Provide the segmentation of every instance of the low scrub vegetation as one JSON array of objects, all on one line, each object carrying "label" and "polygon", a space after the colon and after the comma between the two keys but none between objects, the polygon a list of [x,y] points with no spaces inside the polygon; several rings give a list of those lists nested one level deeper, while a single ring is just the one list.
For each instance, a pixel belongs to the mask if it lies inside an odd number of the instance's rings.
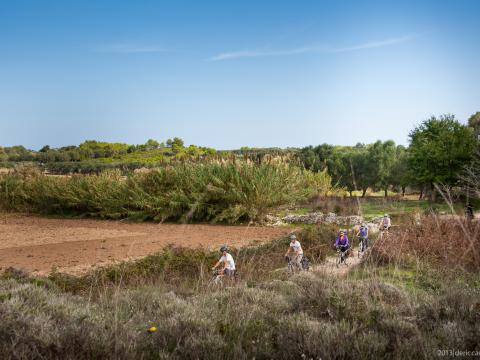
[{"label": "low scrub vegetation", "polygon": [[49,177],[33,171],[8,174],[0,176],[0,206],[12,210],[65,215],[83,215],[107,218],[128,218],[151,219],[159,221],[208,221],[219,222],[260,221],[269,210],[281,205],[291,205],[315,195],[327,192],[330,188],[330,179],[326,172],[315,173],[285,164],[250,164],[242,162],[237,164],[201,164],[187,163],[164,167],[123,177],[119,171],[104,172],[98,175],[78,175],[70,177]]},{"label": "low scrub vegetation", "polygon": [[[214,359],[230,358],[241,359],[261,358],[304,359],[436,358],[442,349],[478,350],[480,305],[478,273],[469,268],[464,271],[463,281],[450,281],[454,276],[433,258],[417,254],[416,261],[423,260],[421,268],[399,262],[380,265],[368,261],[343,279],[315,271],[287,277],[284,271],[277,271],[288,240],[281,239],[255,248],[234,250],[241,272],[250,275],[232,287],[210,289],[203,280],[201,268],[207,268],[216,257],[214,253],[191,250],[171,249],[155,257],[123,265],[123,281],[86,283],[79,287],[80,291],[69,288],[56,276],[46,279],[32,278],[13,271],[0,279],[0,358],[5,359],[60,358],[184,359],[189,358]],[[313,227],[298,234],[308,253],[318,243],[327,245],[331,239],[333,229]],[[158,281],[130,281],[150,278]],[[153,332],[147,331],[152,325],[158,329]],[[430,230],[428,222],[424,231]],[[118,266],[108,271],[118,271]]]}]

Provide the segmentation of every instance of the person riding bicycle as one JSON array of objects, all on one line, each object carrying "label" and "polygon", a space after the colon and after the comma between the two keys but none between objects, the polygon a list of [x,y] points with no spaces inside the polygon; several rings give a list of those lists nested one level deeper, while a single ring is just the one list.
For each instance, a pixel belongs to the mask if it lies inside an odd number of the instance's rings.
[{"label": "person riding bicycle", "polygon": [[360,228],[356,235],[356,236],[360,238],[360,239],[363,243],[364,249],[368,248],[368,231],[369,233],[368,226],[364,223],[363,223]]},{"label": "person riding bicycle", "polygon": [[290,237],[290,244],[285,256],[286,259],[289,259],[289,256],[290,252],[293,252],[293,256],[292,260],[295,265],[300,269],[302,269],[303,250],[300,243],[297,239],[297,238],[293,233]]},{"label": "person riding bicycle", "polygon": [[223,268],[220,270],[220,274],[219,275],[221,276],[225,275],[233,277],[235,274],[235,263],[233,257],[229,252],[228,254],[228,250],[227,246],[223,246],[220,248],[220,252],[222,255],[218,262],[213,266],[212,270],[216,269],[216,268],[222,264],[223,264]]},{"label": "person riding bicycle", "polygon": [[381,221],[380,228],[382,230],[386,230],[388,231],[391,226],[391,220],[388,214],[385,214]]},{"label": "person riding bicycle", "polygon": [[335,247],[343,253],[344,253],[349,249],[350,245],[348,238],[348,236],[346,235],[344,230],[341,230],[339,234],[336,239],[335,243]]},{"label": "person riding bicycle", "polygon": [[472,205],[469,201],[466,205],[465,210],[465,215],[468,222],[471,222],[474,218],[474,210]]}]

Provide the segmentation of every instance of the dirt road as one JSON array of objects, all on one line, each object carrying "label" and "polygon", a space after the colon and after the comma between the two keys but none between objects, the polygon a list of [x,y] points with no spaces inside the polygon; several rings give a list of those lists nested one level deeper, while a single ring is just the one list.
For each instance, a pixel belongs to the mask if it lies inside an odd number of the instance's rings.
[{"label": "dirt road", "polygon": [[354,267],[360,263],[360,259],[358,256],[358,248],[354,248],[351,256],[347,260],[347,265],[342,264],[337,267],[336,264],[337,257],[333,256],[327,257],[323,263],[317,266],[313,267],[313,270],[326,273],[330,275],[341,276],[345,275]]},{"label": "dirt road", "polygon": [[292,229],[288,228],[206,225],[192,225],[141,223],[128,223],[124,222],[75,219],[70,220],[41,218],[42,217],[0,214],[0,272],[8,267],[20,268],[30,272],[45,274],[50,272],[54,266],[60,271],[75,274],[81,273],[95,266],[123,260],[138,258],[158,251],[171,243],[178,246],[214,248],[222,244],[233,246],[247,245],[257,242],[264,242],[289,233]]}]

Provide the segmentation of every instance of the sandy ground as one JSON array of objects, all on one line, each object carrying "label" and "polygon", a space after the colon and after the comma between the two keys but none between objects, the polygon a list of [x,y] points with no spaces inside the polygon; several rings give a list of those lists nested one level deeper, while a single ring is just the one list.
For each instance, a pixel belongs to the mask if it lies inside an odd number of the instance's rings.
[{"label": "sandy ground", "polygon": [[191,225],[140,223],[75,219],[53,219],[30,216],[0,214],[0,271],[13,267],[40,274],[49,273],[54,268],[62,272],[78,274],[98,265],[103,265],[123,260],[138,258],[158,251],[171,243],[178,246],[214,248],[222,244],[238,246],[267,241],[289,233],[293,229],[281,227],[274,228],[270,227],[204,225]]}]

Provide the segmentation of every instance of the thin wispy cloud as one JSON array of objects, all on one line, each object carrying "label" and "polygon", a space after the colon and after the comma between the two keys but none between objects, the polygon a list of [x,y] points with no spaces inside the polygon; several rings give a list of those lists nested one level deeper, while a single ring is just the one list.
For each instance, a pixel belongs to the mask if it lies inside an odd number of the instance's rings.
[{"label": "thin wispy cloud", "polygon": [[384,47],[407,42],[412,40],[413,36],[402,36],[404,37],[391,38],[379,41],[373,41],[369,42],[346,47],[337,47],[339,48],[322,46],[308,46],[288,49],[270,50],[253,50],[237,51],[221,53],[210,58],[209,61],[219,61],[243,58],[265,57],[270,56],[283,56],[310,53],[335,53],[355,51]]},{"label": "thin wispy cloud", "polygon": [[336,52],[334,53],[352,51],[368,49],[379,48],[388,46],[407,42],[412,40],[414,38],[411,36],[404,36],[402,37],[392,38],[384,40],[378,41],[374,41],[356,45],[348,47],[333,49],[329,52]]},{"label": "thin wispy cloud", "polygon": [[159,53],[170,52],[165,48],[153,45],[146,45],[124,44],[109,44],[105,45],[99,46],[94,49],[95,52],[108,53],[129,54],[152,53]]}]

